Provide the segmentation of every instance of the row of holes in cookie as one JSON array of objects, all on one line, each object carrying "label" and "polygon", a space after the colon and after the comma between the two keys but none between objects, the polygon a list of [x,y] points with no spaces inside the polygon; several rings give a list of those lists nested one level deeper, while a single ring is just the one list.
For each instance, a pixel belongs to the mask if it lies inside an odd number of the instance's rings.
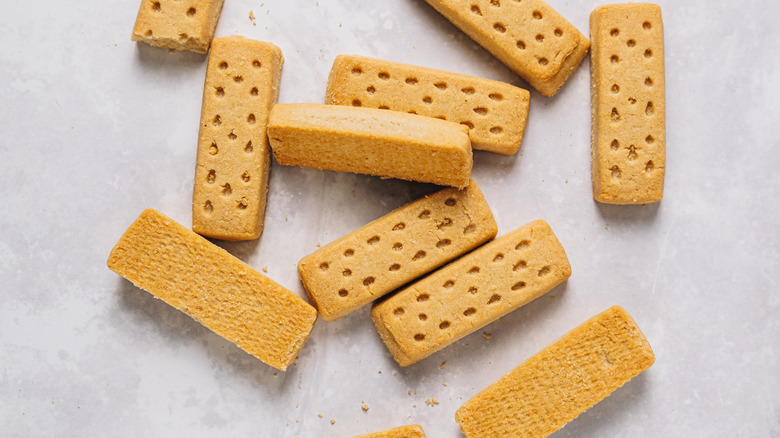
[{"label": "row of holes in cookie", "polygon": [[[214,156],[218,155],[219,151],[219,147],[216,141],[213,141],[208,150],[209,155]],[[254,147],[253,143],[250,139],[244,147],[244,151],[248,154],[252,154]],[[232,131],[228,134],[228,138],[232,140],[237,140],[237,135]]]},{"label": "row of holes in cookie", "polygon": [[[620,122],[621,116],[619,111],[616,107],[612,107],[610,114],[610,120],[615,123]],[[645,107],[645,114],[652,117],[655,111],[654,106],[652,101],[648,101]],[[636,104],[637,100],[633,98],[629,98],[629,104]]]},{"label": "row of holes in cookie", "polygon": [[[618,165],[614,165],[609,169],[611,172],[611,174],[614,179],[618,179],[622,177],[622,171]],[[655,168],[653,160],[648,160],[645,164],[644,173],[648,173],[652,172]]]},{"label": "row of holes in cookie", "polygon": [[[240,210],[245,210],[248,206],[248,200],[244,197],[243,197],[236,201],[236,208]],[[206,213],[212,213],[214,208],[211,200],[207,200],[204,204],[203,208]]]},{"label": "row of holes in cookie", "polygon": [[[503,128],[500,126],[491,126],[488,131],[495,135],[499,135],[503,133]],[[484,107],[477,107],[472,110],[477,114],[485,116],[488,112],[488,109]],[[468,120],[459,122],[461,124],[466,126],[470,129],[474,129],[475,127],[474,123]],[[362,107],[362,101],[358,99],[353,99],[352,105],[356,107]],[[432,99],[429,95],[423,98],[423,102],[427,104],[432,103]],[[379,105],[378,109],[390,110],[390,107],[386,105]],[[443,120],[447,120],[447,117],[443,115],[433,117]],[[416,114],[418,113],[412,110],[407,112],[410,114]]]},{"label": "row of holes in cookie", "polygon": [[[444,91],[448,89],[449,85],[446,81],[440,81],[433,84],[436,89],[440,91]],[[419,82],[418,78],[414,76],[407,76],[405,79],[405,83],[411,86],[416,86]],[[504,98],[502,94],[494,92],[488,93],[488,97],[492,100],[499,102]],[[476,89],[471,86],[460,88],[460,90],[463,94],[472,95],[476,93]],[[386,81],[391,79],[390,73],[382,71],[377,74],[379,79]],[[352,74],[357,76],[365,73],[360,66],[356,66],[351,69]],[[372,94],[377,91],[374,86],[370,85],[367,89],[368,94]]]},{"label": "row of holes in cookie", "polygon": [[[495,22],[492,26],[495,31],[502,34],[506,32],[507,29],[505,23]],[[469,11],[478,16],[482,16],[482,12],[478,5],[472,4]],[[543,14],[537,10],[532,11],[532,19],[539,20],[543,19]],[[521,50],[526,50],[526,42],[523,40],[516,40],[516,47]],[[536,43],[544,43],[545,38],[544,34],[540,33],[535,36]],[[552,33],[557,37],[562,37],[564,33],[562,29],[556,27]],[[544,57],[540,57],[536,59],[540,65],[544,66],[548,64],[548,59]],[[491,0],[491,6],[501,7],[499,0]],[[512,0],[518,3],[520,3],[520,0]]]},{"label": "row of holes in cookie", "polygon": [[[152,1],[151,4],[151,9],[155,12],[161,12],[162,10],[161,2],[159,1]],[[190,17],[194,17],[196,15],[197,11],[195,7],[190,7],[186,12],[186,16]]]},{"label": "row of holes in cookie", "polygon": [[[225,91],[224,87],[220,86],[216,86],[218,87],[214,87],[214,92],[216,96],[216,97],[221,98],[225,96]],[[250,95],[255,97],[259,96],[259,89],[256,87],[254,87],[250,89]],[[243,81],[243,79],[241,76],[237,76],[233,79],[236,80],[236,78],[240,78],[241,79],[236,81],[239,82]]]},{"label": "row of holes in cookie", "polygon": [[[217,114],[212,120],[213,127],[218,127],[222,125],[222,120],[221,115]],[[254,125],[256,122],[256,118],[254,114],[250,113],[247,117],[246,122],[251,125]],[[232,140],[234,140],[238,137],[231,131],[227,136]]]},{"label": "row of holes in cookie", "polygon": [[[498,293],[493,293],[486,302],[486,305],[491,305],[501,301],[502,295]],[[470,317],[477,313],[477,309],[473,307],[468,307],[463,312],[463,316]],[[511,288],[512,291],[522,290],[526,285],[526,282],[521,281],[514,284]],[[452,324],[446,319],[439,322],[439,329],[444,330],[448,329]],[[422,293],[415,298],[419,302],[425,302],[430,299],[430,295],[426,293]],[[398,317],[404,315],[406,311],[404,307],[397,307],[392,313]],[[539,276],[547,275],[550,271],[550,267],[545,265],[538,273]],[[416,315],[421,322],[426,322],[429,316],[423,312]],[[422,333],[418,333],[413,336],[416,341],[423,341],[426,335]],[[448,280],[443,285],[444,288],[450,288],[454,286],[454,280]],[[467,290],[471,294],[477,294],[479,290],[476,286],[472,286]]]}]

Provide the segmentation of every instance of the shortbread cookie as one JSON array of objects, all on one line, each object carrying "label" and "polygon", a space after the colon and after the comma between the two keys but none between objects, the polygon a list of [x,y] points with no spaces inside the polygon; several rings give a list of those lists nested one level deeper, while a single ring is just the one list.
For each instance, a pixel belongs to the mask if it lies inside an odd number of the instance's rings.
[{"label": "shortbread cookie", "polygon": [[456,0],[425,0],[435,9],[479,44],[491,53],[543,95],[552,97],[585,57],[589,47],[589,42],[576,28],[542,0],[474,0],[467,2]]},{"label": "shortbread cookie", "polygon": [[153,46],[179,51],[184,50],[206,53],[212,40],[224,0],[142,0],[131,37],[132,41],[141,41]]},{"label": "shortbread cookie", "polygon": [[665,169],[665,91],[663,26],[660,6],[653,4],[632,3],[602,6],[594,10],[590,18],[593,47],[591,58],[592,148],[592,167],[593,197],[600,202],[614,204],[640,204],[656,202],[662,200]]},{"label": "shortbread cookie", "polygon": [[284,371],[296,357],[309,336],[317,317],[316,310],[295,294],[251,268],[219,247],[156,211],[147,208],[127,230],[112,250],[108,260],[108,267],[138,286],[192,317],[197,321],[269,365]]},{"label": "shortbread cookie", "polygon": [[407,287],[372,308],[372,317],[380,335],[397,362],[403,367],[413,364],[544,294],[567,279],[571,274],[571,268],[563,248],[546,222],[537,220],[515,230],[479,248]]},{"label": "shortbread cookie", "polygon": [[447,188],[406,205],[319,249],[301,260],[298,265],[299,275],[310,298],[325,320],[335,320],[400,287],[447,262],[495,237],[498,226],[477,184],[472,180],[466,189]]},{"label": "shortbread cookie", "polygon": [[272,44],[233,36],[215,39],[210,53],[204,90],[193,198],[193,231],[206,236],[228,240],[248,240],[258,238],[262,232],[268,187],[268,180],[271,157],[265,129],[271,107],[277,100],[283,57],[280,49]]},{"label": "shortbread cookie", "polygon": [[449,120],[469,127],[469,136],[473,148],[507,155],[515,154],[520,146],[527,120],[529,107],[529,92],[506,83],[438,70],[358,56],[339,55],[334,62],[329,78],[325,103],[387,109]]},{"label": "shortbread cookie", "polygon": [[468,186],[472,165],[472,154],[466,126],[433,118],[377,109],[315,104],[278,104],[273,107],[269,120],[268,133],[274,157],[281,164],[351,172],[459,187]]},{"label": "shortbread cookie", "polygon": [[355,438],[425,438],[425,434],[421,426],[417,425],[408,425],[410,426],[405,426],[388,429],[376,432],[352,437]]},{"label": "shortbread cookie", "polygon": [[614,306],[577,327],[499,379],[461,406],[456,413],[456,420],[467,438],[518,437],[545,437],[553,433],[652,365],[655,359],[648,341],[628,313],[618,306]]}]

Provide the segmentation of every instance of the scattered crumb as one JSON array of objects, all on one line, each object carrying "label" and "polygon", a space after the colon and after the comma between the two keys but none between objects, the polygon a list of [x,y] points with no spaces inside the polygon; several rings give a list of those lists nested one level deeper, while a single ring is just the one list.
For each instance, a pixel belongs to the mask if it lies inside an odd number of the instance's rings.
[{"label": "scattered crumb", "polygon": [[568,183],[568,179],[565,179],[565,183]]},{"label": "scattered crumb", "polygon": [[548,298],[553,300],[557,298],[556,296],[552,295],[548,297]]},{"label": "scattered crumb", "polygon": [[254,21],[255,20],[255,16],[253,10],[250,10],[249,13],[249,19]]},{"label": "scattered crumb", "polygon": [[302,383],[299,379],[298,386],[298,388],[301,389],[302,387]]},{"label": "scattered crumb", "polygon": [[323,418],[323,414],[322,413],[318,413],[318,417],[321,418]]},{"label": "scattered crumb", "polygon": [[296,418],[295,421],[297,423],[301,422],[300,421],[300,418]]},{"label": "scattered crumb", "polygon": [[331,419],[330,422],[332,425],[335,424],[335,419]]},{"label": "scattered crumb", "polygon": [[447,383],[448,382],[442,382],[442,385],[446,387],[447,385],[448,387]]},{"label": "scattered crumb", "polygon": [[299,408],[300,404],[301,403],[297,403],[296,406],[296,408]]},{"label": "scattered crumb", "polygon": [[604,228],[605,230],[609,230],[609,226],[607,225],[605,225]]},{"label": "scattered crumb", "polygon": [[267,266],[263,266],[262,269],[262,271],[266,273],[268,272],[268,268]]},{"label": "scattered crumb", "polygon": [[488,333],[483,333],[482,336],[486,339],[491,339],[492,335]]},{"label": "scattered crumb", "polygon": [[322,246],[321,245],[319,242],[316,244],[316,248],[317,246],[318,248]]},{"label": "scattered crumb", "polygon": [[339,27],[342,27],[342,23],[339,23]]},{"label": "scattered crumb", "polygon": [[397,372],[395,370],[393,373],[393,376],[397,376]]},{"label": "scattered crumb", "polygon": [[439,403],[439,401],[435,398],[430,398],[425,400],[426,405],[433,406],[438,405]]},{"label": "scattered crumb", "polygon": [[278,377],[278,373],[276,372],[274,372],[273,377],[276,377],[274,378]]},{"label": "scattered crumb", "polygon": [[286,215],[285,217],[285,221],[288,221],[288,217]]},{"label": "scattered crumb", "polygon": [[369,409],[369,407],[364,401],[361,407],[361,409],[365,412],[367,412]]},{"label": "scattered crumb", "polygon": [[382,372],[381,368],[380,370],[379,368],[378,373],[381,374]]},{"label": "scattered crumb", "polygon": [[410,395],[411,397],[412,391],[410,390],[408,390],[408,395]]},{"label": "scattered crumb", "polygon": [[446,362],[444,362],[440,365],[440,369],[444,369],[446,366]]}]

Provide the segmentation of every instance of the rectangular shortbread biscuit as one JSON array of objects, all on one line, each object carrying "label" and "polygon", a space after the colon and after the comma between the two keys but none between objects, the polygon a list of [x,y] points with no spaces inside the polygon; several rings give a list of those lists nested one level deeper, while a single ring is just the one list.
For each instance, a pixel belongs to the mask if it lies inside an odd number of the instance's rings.
[{"label": "rectangular shortbread biscuit", "polygon": [[280,164],[351,172],[459,187],[468,186],[472,165],[472,154],[467,127],[452,122],[387,110],[318,104],[278,104],[273,107],[269,120],[268,134],[274,156]]},{"label": "rectangular shortbread biscuit", "polygon": [[265,129],[271,107],[277,101],[283,57],[280,49],[272,44],[233,36],[215,39],[210,52],[204,88],[193,199],[193,231],[206,236],[228,240],[249,240],[259,238],[263,229],[271,157]]},{"label": "rectangular shortbread biscuit", "polygon": [[403,426],[384,430],[372,433],[352,437],[355,438],[426,438],[425,434],[421,426],[417,425],[410,425],[408,426]]},{"label": "rectangular shortbread biscuit", "polygon": [[544,294],[563,282],[571,275],[571,268],[563,248],[546,222],[537,220],[515,230],[479,248],[407,287],[372,308],[372,317],[379,334],[400,366],[408,366],[417,362]]},{"label": "rectangular shortbread biscuit", "polygon": [[449,120],[469,127],[469,136],[473,148],[507,155],[516,154],[522,141],[529,110],[529,92],[507,83],[444,71],[358,56],[340,55],[335,60],[329,76],[325,103],[387,109]]},{"label": "rectangular shortbread biscuit", "polygon": [[398,288],[495,237],[498,226],[477,184],[472,180],[466,189],[447,188],[406,205],[326,245],[301,260],[298,265],[299,275],[310,298],[325,320],[335,320]]},{"label": "rectangular shortbread biscuit", "polygon": [[569,22],[542,0],[473,0],[468,2],[459,0],[426,0],[431,6],[522,78],[543,95],[548,96],[554,95],[585,57],[589,47],[589,41]]},{"label": "rectangular shortbread biscuit", "polygon": [[595,9],[590,18],[593,49],[591,54],[592,152],[592,175],[594,199],[600,202],[614,204],[640,204],[656,202],[662,200],[665,171],[665,85],[663,27],[661,11],[659,5],[634,3],[608,5]]},{"label": "rectangular shortbread biscuit", "polygon": [[127,230],[112,250],[107,263],[109,268],[138,286],[192,317],[205,326],[271,366],[283,370],[294,360],[308,338],[317,317],[316,310],[295,294],[261,274],[209,241],[154,210],[147,208]]},{"label": "rectangular shortbread biscuit", "polygon": [[142,0],[131,37],[132,41],[140,41],[153,46],[179,51],[184,50],[206,53],[212,40],[224,0]]},{"label": "rectangular shortbread biscuit", "polygon": [[617,305],[582,324],[536,354],[476,395],[459,408],[456,414],[456,420],[467,438],[498,437],[545,437],[558,430],[653,364],[655,358],[649,343],[629,314]]}]

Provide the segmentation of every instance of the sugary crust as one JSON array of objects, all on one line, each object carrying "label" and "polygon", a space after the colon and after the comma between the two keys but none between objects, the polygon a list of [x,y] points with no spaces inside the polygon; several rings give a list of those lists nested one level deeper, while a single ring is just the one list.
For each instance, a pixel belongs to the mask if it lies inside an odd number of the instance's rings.
[{"label": "sugary crust", "polygon": [[462,188],[468,186],[472,165],[472,154],[466,126],[433,118],[386,110],[317,104],[278,104],[273,107],[269,119],[268,134],[274,157],[280,164],[343,171],[446,185]]},{"label": "sugary crust", "polygon": [[618,306],[614,306],[577,327],[499,379],[461,406],[456,413],[456,420],[467,438],[490,437],[545,437],[555,432],[653,364],[655,358],[647,339],[627,312]]},{"label": "sugary crust", "polygon": [[662,200],[665,171],[665,92],[663,26],[660,6],[652,4],[631,3],[603,6],[594,10],[590,18],[593,46],[591,56],[592,152],[593,197],[600,202],[614,204],[640,204],[656,202]]},{"label": "sugary crust", "polygon": [[359,56],[339,55],[335,60],[329,76],[325,103],[330,104],[362,106],[372,108],[381,108],[439,118],[468,126],[472,148],[507,155],[516,154],[521,144],[528,116],[530,95],[528,91],[503,82],[443,71]]},{"label": "sugary crust", "polygon": [[520,2],[513,0],[474,0],[470,2],[455,0],[425,0],[435,9],[525,80],[542,94],[548,96],[553,96],[581,62],[588,50],[589,42],[576,28],[542,0],[524,0]]},{"label": "sugary crust", "polygon": [[362,435],[351,437],[354,438],[426,438],[425,434],[421,426],[417,425],[410,425],[408,426],[403,426]]},{"label": "sugary crust", "polygon": [[380,335],[397,362],[402,366],[410,366],[544,294],[563,282],[571,275],[571,267],[562,246],[546,222],[538,220],[521,227],[477,249],[405,288],[372,308],[372,317]]},{"label": "sugary crust", "polygon": [[262,233],[267,195],[270,164],[270,152],[265,129],[271,107],[277,100],[283,57],[280,49],[273,44],[251,40],[238,36],[214,39],[210,54],[204,88],[193,199],[193,231],[206,236],[227,240],[249,240],[258,238]]},{"label": "sugary crust", "polygon": [[466,189],[447,188],[406,205],[324,246],[301,260],[298,265],[299,276],[311,300],[325,320],[335,320],[394,290],[495,237],[498,226],[477,184],[472,180]]},{"label": "sugary crust", "polygon": [[142,0],[131,37],[132,41],[140,41],[156,47],[165,48],[177,51],[188,50],[202,53],[206,53],[212,40],[224,0]]},{"label": "sugary crust", "polygon": [[214,244],[154,210],[148,209],[130,226],[112,250],[107,263],[109,268],[138,286],[192,317],[205,326],[271,366],[283,371],[295,359],[310,334],[317,317],[317,311],[296,295],[253,269]]}]

